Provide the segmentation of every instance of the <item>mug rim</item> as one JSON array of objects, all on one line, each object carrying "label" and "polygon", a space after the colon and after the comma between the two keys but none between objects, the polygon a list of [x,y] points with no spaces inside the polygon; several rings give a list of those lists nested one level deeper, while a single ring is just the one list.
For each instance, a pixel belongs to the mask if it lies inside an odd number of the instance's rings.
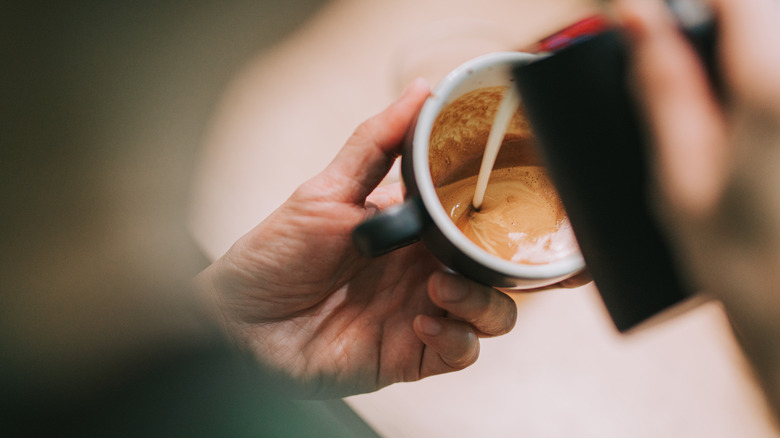
[{"label": "mug rim", "polygon": [[472,76],[479,73],[484,73],[497,67],[507,67],[507,84],[511,84],[511,68],[538,59],[540,55],[521,52],[494,52],[471,59],[453,70],[439,83],[421,109],[413,136],[413,170],[420,196],[432,220],[450,242],[461,251],[482,265],[512,277],[530,279],[546,279],[579,272],[585,268],[585,261],[580,251],[555,261],[541,264],[525,264],[508,261],[488,252],[466,237],[454,223],[445,210],[436,194],[430,170],[429,159],[430,136],[435,119],[443,108],[458,96],[451,97],[456,88]]}]

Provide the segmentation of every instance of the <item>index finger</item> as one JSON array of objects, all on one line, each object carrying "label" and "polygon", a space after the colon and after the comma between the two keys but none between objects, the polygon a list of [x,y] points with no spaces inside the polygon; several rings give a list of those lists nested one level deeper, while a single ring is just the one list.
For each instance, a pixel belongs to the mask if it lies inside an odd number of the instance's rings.
[{"label": "index finger", "polygon": [[318,176],[325,185],[339,188],[334,194],[338,201],[356,203],[362,205],[366,198],[381,181],[388,172],[399,153],[401,143],[415,116],[431,92],[425,79],[416,79],[406,90],[400,98],[380,113],[362,123],[356,130],[323,173]]},{"label": "index finger", "polygon": [[493,288],[475,283],[457,275],[441,272],[437,272],[431,276],[428,287],[429,295],[434,304],[447,311],[453,316],[470,324],[483,336],[496,336],[508,333],[515,325],[517,314],[517,308],[515,302],[507,295]]}]

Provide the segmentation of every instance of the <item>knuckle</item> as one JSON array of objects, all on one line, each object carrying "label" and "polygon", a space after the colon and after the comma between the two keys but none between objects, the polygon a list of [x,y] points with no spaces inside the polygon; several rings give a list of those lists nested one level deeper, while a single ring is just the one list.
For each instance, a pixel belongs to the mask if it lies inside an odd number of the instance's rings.
[{"label": "knuckle", "polygon": [[352,137],[354,141],[361,142],[374,142],[376,133],[379,128],[379,122],[375,116],[366,120],[359,124],[353,133]]}]

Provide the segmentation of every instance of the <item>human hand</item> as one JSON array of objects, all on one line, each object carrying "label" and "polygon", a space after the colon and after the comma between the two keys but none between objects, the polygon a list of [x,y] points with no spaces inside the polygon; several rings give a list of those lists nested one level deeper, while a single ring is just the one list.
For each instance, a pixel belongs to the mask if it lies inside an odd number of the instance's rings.
[{"label": "human hand", "polygon": [[479,337],[506,334],[515,324],[516,307],[512,299],[498,291],[445,272],[429,252],[418,243],[376,259],[363,258],[352,246],[351,235],[353,228],[379,210],[401,200],[400,186],[385,186],[374,191],[397,157],[401,140],[430,91],[424,81],[414,81],[401,98],[377,116],[361,124],[327,169],[301,186],[278,210],[241,239],[222,257],[196,278],[201,290],[206,293],[228,332],[241,345],[252,352],[262,364],[302,385],[308,396],[332,397],[372,391],[396,382],[409,381],[465,368],[478,359]]},{"label": "human hand", "polygon": [[656,210],[666,227],[692,281],[722,300],[738,331],[742,345],[753,362],[776,409],[780,413],[780,317],[780,294],[777,289],[780,279],[780,130],[780,58],[777,49],[780,39],[780,9],[777,2],[768,0],[714,1],[719,33],[718,53],[724,89],[721,99],[709,87],[704,69],[659,2],[626,0],[619,2],[617,10],[631,40],[636,91],[655,143]]}]

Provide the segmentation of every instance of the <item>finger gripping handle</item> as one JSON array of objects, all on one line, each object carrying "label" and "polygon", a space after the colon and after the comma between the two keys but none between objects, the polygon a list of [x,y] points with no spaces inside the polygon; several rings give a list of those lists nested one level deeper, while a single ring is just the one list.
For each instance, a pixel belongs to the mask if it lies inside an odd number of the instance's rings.
[{"label": "finger gripping handle", "polygon": [[353,243],[360,253],[366,256],[373,257],[385,254],[418,241],[422,227],[424,214],[420,198],[412,198],[401,204],[395,205],[363,222],[354,229],[352,235]]}]

